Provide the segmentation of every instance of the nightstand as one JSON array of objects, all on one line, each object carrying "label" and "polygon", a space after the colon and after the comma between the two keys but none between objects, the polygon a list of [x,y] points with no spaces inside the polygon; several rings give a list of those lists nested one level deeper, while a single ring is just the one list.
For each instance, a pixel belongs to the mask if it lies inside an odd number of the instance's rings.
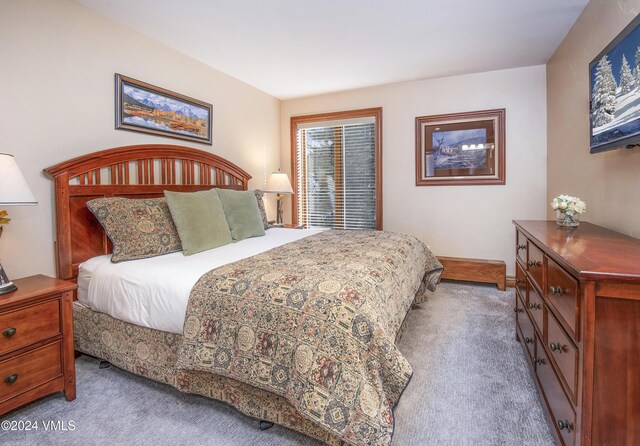
[{"label": "nightstand", "polygon": [[73,298],[73,291],[77,288],[76,284],[40,275],[14,280],[18,289],[13,292],[0,296],[0,415],[43,396],[63,390],[67,400],[72,401],[76,396],[75,368],[74,359],[72,306]]}]

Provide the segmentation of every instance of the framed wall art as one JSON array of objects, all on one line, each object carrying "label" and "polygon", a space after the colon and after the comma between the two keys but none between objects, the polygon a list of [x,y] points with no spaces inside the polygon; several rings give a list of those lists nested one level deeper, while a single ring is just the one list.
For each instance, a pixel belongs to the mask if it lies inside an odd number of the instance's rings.
[{"label": "framed wall art", "polygon": [[416,186],[455,185],[496,185],[505,184],[505,109],[490,110],[418,117],[415,121],[416,143]]},{"label": "framed wall art", "polygon": [[212,145],[212,105],[174,92],[115,73],[116,87],[116,129],[135,131],[192,141]]}]

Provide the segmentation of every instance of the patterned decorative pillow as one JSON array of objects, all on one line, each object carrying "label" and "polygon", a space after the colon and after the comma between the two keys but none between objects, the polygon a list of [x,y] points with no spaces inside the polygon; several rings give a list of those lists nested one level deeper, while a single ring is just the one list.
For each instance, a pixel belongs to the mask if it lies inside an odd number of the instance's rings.
[{"label": "patterned decorative pillow", "polygon": [[268,218],[267,218],[265,206],[263,198],[264,193],[262,190],[256,189],[255,188],[254,193],[255,193],[263,224],[265,230],[274,227],[268,222]]},{"label": "patterned decorative pillow", "polygon": [[118,197],[92,199],[86,203],[88,209],[93,213],[105,230],[113,245],[113,253],[110,260],[114,263],[131,260],[153,257],[182,250],[182,246],[165,198],[130,199]]}]

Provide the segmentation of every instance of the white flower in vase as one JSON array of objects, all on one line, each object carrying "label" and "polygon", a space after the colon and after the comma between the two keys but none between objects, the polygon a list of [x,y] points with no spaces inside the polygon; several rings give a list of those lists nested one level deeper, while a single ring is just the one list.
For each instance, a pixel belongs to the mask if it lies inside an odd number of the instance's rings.
[{"label": "white flower in vase", "polygon": [[552,199],[551,206],[557,213],[557,224],[561,226],[571,227],[575,227],[579,225],[579,215],[586,212],[586,203],[579,198],[564,194]]}]

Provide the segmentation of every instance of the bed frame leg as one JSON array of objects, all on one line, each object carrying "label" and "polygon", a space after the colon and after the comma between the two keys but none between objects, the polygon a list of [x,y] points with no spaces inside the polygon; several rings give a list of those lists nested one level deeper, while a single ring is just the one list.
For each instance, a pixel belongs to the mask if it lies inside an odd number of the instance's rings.
[{"label": "bed frame leg", "polygon": [[99,369],[102,369],[109,368],[111,364],[107,361],[103,360],[100,360],[99,365]]},{"label": "bed frame leg", "polygon": [[260,420],[259,424],[260,430],[265,431],[263,430],[267,430],[273,427],[274,425],[274,423],[268,421],[262,420]]}]

